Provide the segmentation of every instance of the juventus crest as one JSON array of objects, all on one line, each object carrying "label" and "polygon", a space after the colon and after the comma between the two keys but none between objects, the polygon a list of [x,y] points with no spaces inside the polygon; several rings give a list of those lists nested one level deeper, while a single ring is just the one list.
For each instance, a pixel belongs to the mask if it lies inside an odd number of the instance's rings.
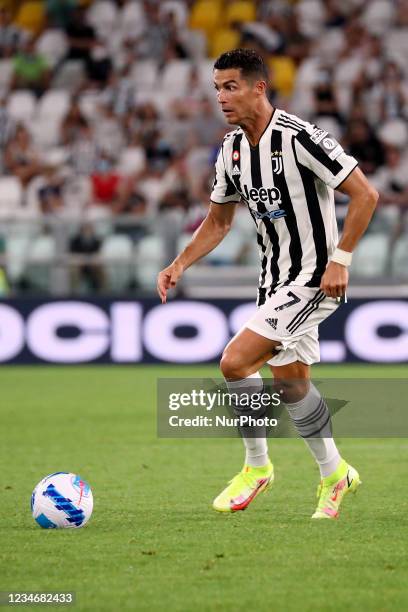
[{"label": "juventus crest", "polygon": [[271,153],[272,163],[273,173],[277,175],[281,173],[283,169],[282,152],[283,151],[272,151]]}]

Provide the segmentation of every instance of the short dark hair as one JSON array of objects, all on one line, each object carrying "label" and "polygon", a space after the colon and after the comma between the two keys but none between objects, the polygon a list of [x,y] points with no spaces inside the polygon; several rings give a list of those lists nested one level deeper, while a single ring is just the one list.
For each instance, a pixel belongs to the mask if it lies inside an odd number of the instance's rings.
[{"label": "short dark hair", "polygon": [[223,70],[237,68],[235,69],[240,69],[242,77],[247,78],[257,78],[268,81],[268,69],[262,57],[253,49],[247,49],[239,48],[224,53],[218,57],[214,64],[214,69]]}]

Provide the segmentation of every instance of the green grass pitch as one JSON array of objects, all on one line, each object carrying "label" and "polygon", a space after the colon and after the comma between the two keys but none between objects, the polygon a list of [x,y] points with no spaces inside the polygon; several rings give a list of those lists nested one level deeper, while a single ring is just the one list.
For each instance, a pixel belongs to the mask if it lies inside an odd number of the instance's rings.
[{"label": "green grass pitch", "polygon": [[[407,573],[408,567],[407,471],[408,447],[406,439],[339,439],[340,452],[359,469],[364,484],[355,498],[346,498],[339,521],[312,522],[309,518],[314,509],[318,471],[301,439],[271,441],[270,448],[277,478],[271,491],[256,500],[247,511],[225,516],[214,513],[210,506],[212,499],[240,468],[242,460],[241,441],[232,439],[157,439],[156,432],[155,390],[157,377],[217,376],[217,367],[86,367],[2,367],[0,371],[0,591],[76,591],[76,610],[223,611],[400,611],[408,609]],[[83,530],[43,530],[34,523],[29,508],[31,490],[47,474],[59,470],[76,471],[91,483],[95,501],[93,518]],[[406,376],[405,368],[365,366],[319,366],[314,371],[321,376]]]}]

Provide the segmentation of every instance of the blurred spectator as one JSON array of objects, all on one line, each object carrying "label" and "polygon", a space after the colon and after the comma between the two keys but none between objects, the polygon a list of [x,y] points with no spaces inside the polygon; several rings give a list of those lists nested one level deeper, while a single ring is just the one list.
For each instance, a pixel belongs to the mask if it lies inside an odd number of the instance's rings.
[{"label": "blurred spectator", "polygon": [[19,89],[31,89],[37,96],[41,96],[48,87],[50,81],[51,73],[46,60],[43,56],[37,53],[34,39],[29,39],[24,45],[21,51],[16,54],[13,59],[14,68],[14,72],[12,84],[12,88]]},{"label": "blurred spectator", "polygon": [[[90,263],[82,263],[72,268],[72,278],[74,290],[79,290],[81,282],[85,284],[85,289],[96,291],[101,289],[103,285],[103,271],[100,265],[95,262]],[[100,239],[95,234],[92,225],[88,223],[81,225],[79,232],[72,239],[70,243],[70,252],[75,255],[83,255],[88,256],[97,255],[100,249],[101,243]]]},{"label": "blurred spectator", "polygon": [[7,58],[13,56],[18,50],[21,44],[23,43],[27,36],[23,31],[12,23],[11,18],[11,14],[8,8],[4,6],[0,6],[0,58]]},{"label": "blurred spectator", "polygon": [[[166,122],[162,132],[163,141],[167,143],[172,151],[182,151],[188,146],[194,142],[194,137],[192,129],[193,125],[193,122],[190,109],[185,105],[183,100],[175,100],[171,107],[171,121]],[[157,130],[153,135],[154,140],[158,135]],[[153,154],[149,154],[150,159]]]},{"label": "blurred spectator", "polygon": [[220,136],[221,131],[225,130],[225,126],[224,122],[219,115],[214,113],[213,106],[208,97],[204,97],[201,101],[197,114],[192,118],[191,125],[193,135],[195,141],[195,145],[200,146],[210,146],[217,142]]},{"label": "blurred spectator", "polygon": [[68,37],[69,45],[69,50],[67,56],[68,59],[77,60],[83,60],[87,64],[91,59],[91,52],[96,43],[96,39],[94,29],[86,23],[86,15],[84,7],[75,7],[73,11],[71,12],[69,21],[66,23],[65,30]]},{"label": "blurred spectator", "polygon": [[71,130],[70,133],[73,137],[72,141],[69,145],[69,149],[72,166],[75,173],[88,176],[94,172],[99,152],[97,147],[93,128],[86,119],[80,117],[76,124],[77,130]]},{"label": "blurred spectator", "polygon": [[295,11],[291,11],[288,16],[280,21],[281,31],[284,41],[282,45],[282,52],[286,55],[292,58],[297,66],[308,56],[311,48],[311,42],[300,29],[298,16]]},{"label": "blurred spectator", "polygon": [[129,236],[135,243],[149,233],[149,225],[148,208],[146,199],[141,193],[134,191],[132,182],[128,181],[121,190],[114,212],[119,215],[126,215],[126,219],[125,223],[118,223],[116,226],[116,232]]},{"label": "blurred spectator", "polygon": [[144,2],[144,6],[146,19],[146,29],[147,35],[143,34],[136,40],[135,49],[137,56],[144,58],[153,57],[161,64],[167,59],[187,57],[187,52],[179,38],[176,20],[173,14],[166,15],[160,11],[160,3],[156,2]]},{"label": "blurred spectator", "polygon": [[27,129],[20,123],[16,129],[14,136],[9,142],[6,148],[4,159],[5,166],[9,173],[18,177],[25,186],[30,180],[42,172],[43,166],[39,150],[33,145],[31,137]]},{"label": "blurred spectator", "polygon": [[103,93],[102,98],[103,102],[108,106],[111,106],[113,114],[120,117],[125,116],[133,107],[135,95],[135,84],[131,77],[132,60],[132,56],[128,56],[126,61],[122,68],[117,72],[112,72],[109,79],[107,86]]},{"label": "blurred spectator", "polygon": [[87,76],[90,80],[100,85],[105,84],[110,74],[112,63],[109,56],[109,52],[105,44],[97,39],[94,29],[86,21],[86,13],[84,7],[77,6],[72,12],[70,20],[65,28],[69,44],[67,59],[74,60],[80,60],[84,62]]},{"label": "blurred spectator", "polygon": [[348,122],[348,129],[345,138],[345,145],[349,153],[357,159],[363,172],[368,175],[373,174],[384,162],[384,150],[383,146],[366,120],[356,119]]},{"label": "blurred spectator", "polygon": [[379,192],[379,205],[395,204],[405,208],[408,207],[408,158],[406,154],[404,155],[403,150],[393,145],[387,145],[385,151],[385,165],[377,171],[377,172],[371,179],[373,184]]},{"label": "blurred spectator", "polygon": [[326,28],[338,28],[343,27],[346,21],[345,13],[342,9],[341,4],[338,0],[326,0],[325,5],[325,13],[326,11],[325,20],[325,24]]},{"label": "blurred spectator", "polygon": [[112,103],[99,104],[98,112],[94,126],[96,144],[99,149],[107,152],[108,155],[112,158],[117,158],[123,148],[125,143],[125,139],[121,123],[114,111],[114,108]]},{"label": "blurred spectator", "polygon": [[146,142],[150,139],[151,135],[157,132],[161,126],[161,119],[157,109],[153,102],[147,102],[137,106],[134,111],[130,113],[126,119],[126,127],[130,133],[137,133],[142,141]]},{"label": "blurred spectator", "polygon": [[16,125],[15,121],[11,116],[7,108],[7,96],[0,93],[0,173],[4,172],[4,155],[5,149],[9,141],[13,136],[15,132]]},{"label": "blurred spectator", "polygon": [[44,169],[41,178],[41,183],[37,188],[37,194],[40,206],[41,213],[46,216],[53,215],[57,215],[63,212],[64,207],[63,192],[64,177],[59,172],[58,165],[51,164],[47,164]]},{"label": "blurred spectator", "polygon": [[60,142],[65,145],[71,143],[81,136],[81,127],[88,122],[81,110],[78,97],[74,97],[71,101],[71,105],[61,124],[60,131]]},{"label": "blurred spectator", "polygon": [[380,117],[382,121],[399,117],[403,117],[405,113],[408,100],[408,89],[403,80],[403,73],[399,66],[394,62],[389,61],[385,64],[380,83],[378,87],[378,93],[380,100]]},{"label": "blurred spectator", "polygon": [[112,158],[104,151],[100,153],[99,158],[96,163],[95,169],[91,177],[93,192],[93,200],[94,204],[104,206],[109,208],[113,211],[117,203],[119,196],[122,178],[118,171],[115,168]]},{"label": "blurred spectator", "polygon": [[166,24],[167,41],[164,49],[163,60],[168,61],[175,59],[185,59],[189,57],[187,48],[183,41],[178,25],[176,12],[171,11],[166,14],[161,13],[161,21]]},{"label": "blurred spectator", "polygon": [[71,21],[74,10],[78,4],[76,0],[46,0],[46,12],[51,25],[58,28],[65,29]]},{"label": "blurred spectator", "polygon": [[319,72],[317,85],[316,83],[313,93],[314,97],[314,108],[313,119],[317,125],[320,123],[320,119],[324,117],[328,117],[336,121],[340,126],[345,122],[339,110],[338,105],[337,97],[335,89],[334,78],[333,72],[329,69],[322,68]]},{"label": "blurred spectator", "polygon": [[149,137],[145,139],[145,148],[147,161],[152,164],[156,164],[156,168],[160,165],[161,169],[164,169],[170,161],[173,154],[172,148],[162,132],[157,129],[149,135]]}]

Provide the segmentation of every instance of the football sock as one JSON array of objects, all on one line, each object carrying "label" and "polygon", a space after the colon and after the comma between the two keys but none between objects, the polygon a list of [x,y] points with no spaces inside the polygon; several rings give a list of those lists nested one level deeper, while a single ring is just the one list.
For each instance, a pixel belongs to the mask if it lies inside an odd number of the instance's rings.
[{"label": "football sock", "polygon": [[309,390],[305,397],[295,403],[285,405],[293,423],[299,434],[304,440],[310,451],[318,464],[322,478],[329,476],[337,469],[341,461],[341,457],[332,436],[331,425],[331,417],[326,402],[311,382]]},{"label": "football sock", "polygon": [[[241,427],[240,430],[246,450],[245,464],[254,467],[261,467],[266,465],[269,461],[265,427],[251,426],[249,427]],[[258,372],[246,378],[233,381],[226,381],[229,392],[237,394],[238,399],[244,395],[262,394],[264,388],[262,378]],[[247,405],[240,407],[238,403],[234,408],[236,416],[251,414],[256,418],[260,418],[264,416],[264,409],[253,411]]]}]

